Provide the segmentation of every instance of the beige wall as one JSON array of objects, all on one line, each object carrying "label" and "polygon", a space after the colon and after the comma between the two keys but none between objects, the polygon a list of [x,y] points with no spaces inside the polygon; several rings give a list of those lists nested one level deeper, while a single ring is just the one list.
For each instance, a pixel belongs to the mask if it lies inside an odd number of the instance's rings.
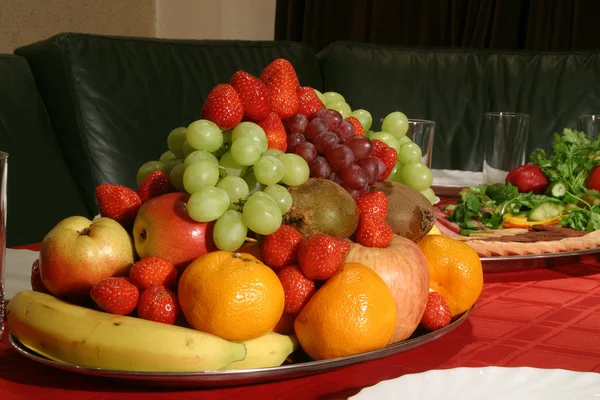
[{"label": "beige wall", "polygon": [[203,39],[232,39],[269,40],[273,39],[275,12],[275,0],[0,0],[0,53],[11,53],[17,47],[43,39],[60,32],[78,32],[115,35],[170,38]]}]

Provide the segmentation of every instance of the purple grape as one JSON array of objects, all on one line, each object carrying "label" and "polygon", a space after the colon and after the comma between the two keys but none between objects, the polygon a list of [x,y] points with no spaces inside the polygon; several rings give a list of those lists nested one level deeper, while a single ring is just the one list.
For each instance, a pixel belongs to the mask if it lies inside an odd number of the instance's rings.
[{"label": "purple grape", "polygon": [[308,120],[306,116],[298,113],[287,119],[285,125],[288,133],[292,133],[297,132],[304,133],[308,123]]},{"label": "purple grape", "polygon": [[357,201],[360,196],[369,192],[370,188],[368,185],[364,187],[366,188],[360,189],[351,189],[345,188],[350,195],[352,196],[355,201]]},{"label": "purple grape", "polygon": [[384,162],[380,159],[376,157],[375,158],[377,159],[379,166],[378,170],[379,174],[378,180],[381,181],[385,180],[387,173],[387,167]]},{"label": "purple grape", "polygon": [[368,184],[371,185],[375,184],[379,179],[379,161],[375,156],[370,156],[365,158],[361,159],[355,161],[356,164],[361,167],[366,174],[368,179]]},{"label": "purple grape", "polygon": [[318,156],[309,164],[310,172],[310,176],[315,178],[319,178],[328,179],[332,172],[329,164],[324,157]]},{"label": "purple grape", "polygon": [[354,162],[354,155],[351,149],[341,143],[336,145],[332,146],[326,150],[326,158],[329,163],[334,171],[338,171]]},{"label": "purple grape", "polygon": [[341,178],[343,182],[345,188],[358,190],[362,189],[366,186],[368,186],[369,180],[367,175],[363,169],[358,165],[353,163],[341,169]]},{"label": "purple grape", "polygon": [[315,118],[319,118],[323,120],[327,123],[329,130],[333,130],[338,127],[343,119],[342,115],[337,111],[330,109],[325,109],[318,110],[314,115]]},{"label": "purple grape", "polygon": [[346,120],[342,120],[340,124],[335,128],[334,132],[341,136],[344,140],[348,140],[348,139],[353,137],[354,135],[355,129],[353,124]]},{"label": "purple grape", "polygon": [[316,136],[320,134],[328,131],[327,123],[322,119],[318,118],[315,118],[309,122],[305,130],[305,132],[311,141],[312,140],[316,137]]},{"label": "purple grape", "polygon": [[328,178],[328,180],[332,181],[340,185],[341,187],[343,184],[340,175],[335,172],[332,172]]},{"label": "purple grape", "polygon": [[369,139],[364,136],[359,135],[355,135],[350,138],[346,140],[344,144],[350,148],[353,152],[356,159],[362,159],[368,157],[372,154],[373,150],[373,144]]},{"label": "purple grape", "polygon": [[315,146],[319,154],[324,154],[328,148],[334,145],[338,144],[338,138],[336,134],[332,132],[325,132],[316,136],[312,141]]},{"label": "purple grape", "polygon": [[308,142],[303,142],[305,143],[301,143],[296,146],[294,152],[298,155],[302,157],[307,163],[309,163],[313,160],[314,160],[317,155],[317,151],[315,146],[312,143]]},{"label": "purple grape", "polygon": [[294,152],[295,147],[299,144],[302,143],[306,142],[306,138],[303,134],[298,132],[290,133],[287,137],[287,151],[290,152]]}]

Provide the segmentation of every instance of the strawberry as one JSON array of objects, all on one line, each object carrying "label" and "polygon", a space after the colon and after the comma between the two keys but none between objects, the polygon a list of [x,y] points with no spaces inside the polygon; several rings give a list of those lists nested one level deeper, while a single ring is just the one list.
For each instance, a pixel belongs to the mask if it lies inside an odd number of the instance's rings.
[{"label": "strawberry", "polygon": [[279,58],[274,60],[268,65],[263,70],[260,77],[261,80],[266,83],[274,74],[277,71],[283,70],[291,76],[296,78],[293,81],[295,90],[300,87],[298,79],[295,70],[292,65],[287,59]]},{"label": "strawberry", "polygon": [[387,221],[381,218],[368,215],[364,215],[359,218],[359,223],[355,235],[355,241],[360,244],[367,247],[372,247],[385,248],[390,244],[393,234],[391,227],[387,222]]},{"label": "strawberry", "polygon": [[228,84],[218,84],[210,91],[202,107],[201,113],[202,117],[213,122],[222,129],[231,129],[241,122],[244,114],[244,108],[241,100],[234,88]]},{"label": "strawberry", "polygon": [[169,175],[160,170],[156,170],[151,173],[142,181],[138,187],[138,193],[143,203],[152,198],[175,191],[170,181]]},{"label": "strawberry", "polygon": [[379,159],[385,164],[386,168],[385,172],[380,171],[380,181],[387,179],[396,163],[397,155],[397,151],[382,141],[378,140],[372,140],[373,146],[373,155]]},{"label": "strawberry", "polygon": [[356,135],[360,135],[365,136],[365,133],[363,128],[362,125],[358,119],[352,116],[346,118],[347,121],[351,123],[354,127],[355,128],[354,133]]},{"label": "strawberry", "polygon": [[92,286],[90,293],[91,297],[100,308],[106,312],[121,315],[125,315],[130,313],[136,308],[139,297],[139,289],[134,285],[126,277],[110,277],[101,280]]},{"label": "strawberry", "polygon": [[157,286],[152,286],[142,292],[139,299],[139,303],[137,309],[137,314],[139,318],[173,325],[178,317],[180,310],[177,297],[173,292],[164,286],[156,285]]},{"label": "strawberry", "polygon": [[133,190],[125,186],[114,184],[99,184],[95,190],[95,199],[101,216],[113,219],[120,223],[124,228],[129,230],[132,226],[142,203],[140,196]]},{"label": "strawberry", "polygon": [[505,182],[510,183],[517,187],[519,192],[524,193],[532,192],[537,194],[541,194],[545,192],[549,185],[549,181],[538,165],[529,164],[525,164],[512,170],[507,174]]},{"label": "strawberry", "polygon": [[284,152],[287,150],[287,135],[283,123],[279,117],[275,112],[272,112],[264,119],[257,123],[264,131],[267,137],[268,143],[268,148],[278,149]]},{"label": "strawberry", "polygon": [[306,86],[297,88],[298,101],[299,101],[297,113],[305,115],[307,117],[311,116],[318,111],[325,108],[325,106],[319,98],[313,88]]},{"label": "strawberry", "polygon": [[297,113],[299,100],[297,92],[298,84],[298,79],[293,69],[282,68],[274,71],[268,75],[268,79],[264,80],[269,90],[273,109],[281,119],[286,119]]},{"label": "strawberry", "polygon": [[41,277],[39,266],[39,258],[33,262],[32,267],[30,281],[32,290],[44,293],[49,293],[44,284]]},{"label": "strawberry", "polygon": [[129,273],[129,280],[141,291],[142,291],[152,286],[161,285],[171,289],[175,287],[177,280],[177,270],[173,263],[162,258],[153,256],[143,258],[132,266]]},{"label": "strawberry", "polygon": [[277,269],[293,264],[297,263],[298,247],[303,238],[301,233],[291,226],[287,225],[281,225],[276,231],[269,235],[263,237],[261,244],[261,251],[265,263],[272,268]]},{"label": "strawberry", "polygon": [[342,264],[350,249],[350,244],[344,240],[327,234],[317,233],[304,238],[300,243],[298,249],[298,263],[302,271],[308,279],[317,280],[326,280],[335,274]]},{"label": "strawberry", "polygon": [[430,290],[428,297],[425,310],[420,322],[421,326],[431,331],[434,331],[442,328],[450,324],[452,318],[450,309],[448,304],[444,297],[438,293]]},{"label": "strawberry", "polygon": [[284,313],[299,313],[315,292],[315,283],[304,275],[297,265],[290,265],[281,269],[277,274],[278,277],[284,289],[285,298]]},{"label": "strawberry", "polygon": [[388,201],[387,197],[384,192],[379,190],[376,190],[362,195],[358,198],[357,203],[359,212],[359,216],[363,216],[367,215],[379,218],[385,220],[387,217],[387,209]]},{"label": "strawberry", "polygon": [[266,117],[272,110],[272,108],[269,90],[263,81],[248,73],[240,70],[235,73],[231,78],[230,83],[237,93],[242,103],[244,111],[244,118],[253,121],[259,121]]}]

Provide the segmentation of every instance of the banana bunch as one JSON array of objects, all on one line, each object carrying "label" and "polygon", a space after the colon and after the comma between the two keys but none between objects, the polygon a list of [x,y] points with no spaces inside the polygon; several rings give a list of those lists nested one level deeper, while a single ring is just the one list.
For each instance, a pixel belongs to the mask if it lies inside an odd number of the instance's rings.
[{"label": "banana bunch", "polygon": [[39,354],[55,361],[91,368],[148,372],[198,372],[225,369],[241,369],[280,366],[288,355],[299,347],[295,337],[282,335],[271,332],[258,338],[243,342],[231,342],[210,334],[187,328],[154,322],[138,318],[110,314],[71,304],[50,295],[33,291],[23,291],[16,294],[7,305],[7,319],[11,332],[20,343]]}]

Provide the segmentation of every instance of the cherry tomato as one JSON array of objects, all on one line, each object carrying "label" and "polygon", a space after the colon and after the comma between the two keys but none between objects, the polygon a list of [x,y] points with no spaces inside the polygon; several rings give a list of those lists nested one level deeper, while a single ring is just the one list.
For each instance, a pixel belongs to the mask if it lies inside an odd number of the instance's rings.
[{"label": "cherry tomato", "polygon": [[586,187],[589,189],[600,191],[600,166],[597,166],[592,169],[587,178],[586,183]]}]

